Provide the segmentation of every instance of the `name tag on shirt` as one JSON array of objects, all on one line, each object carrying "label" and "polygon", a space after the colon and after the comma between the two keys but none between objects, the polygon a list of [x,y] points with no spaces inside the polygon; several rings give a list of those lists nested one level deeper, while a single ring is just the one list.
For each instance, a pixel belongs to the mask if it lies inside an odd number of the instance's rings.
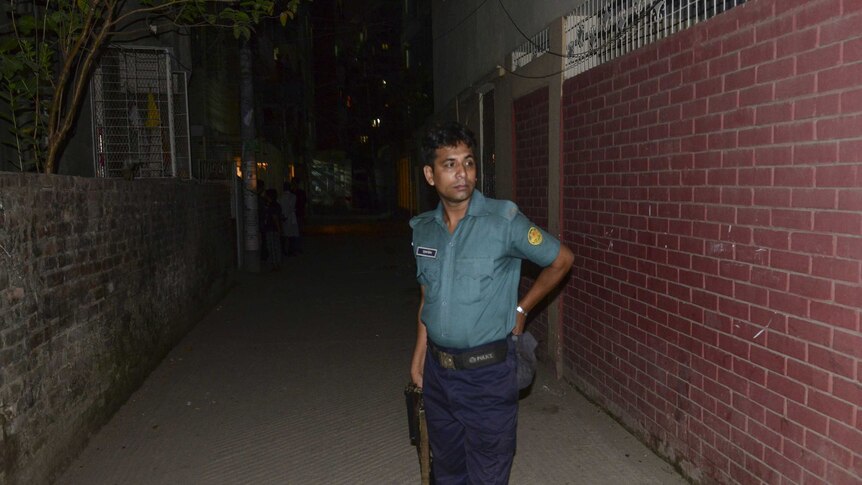
[{"label": "name tag on shirt", "polygon": [[419,246],[416,250],[416,256],[423,257],[432,258],[436,259],[438,250],[433,248],[428,248]]}]

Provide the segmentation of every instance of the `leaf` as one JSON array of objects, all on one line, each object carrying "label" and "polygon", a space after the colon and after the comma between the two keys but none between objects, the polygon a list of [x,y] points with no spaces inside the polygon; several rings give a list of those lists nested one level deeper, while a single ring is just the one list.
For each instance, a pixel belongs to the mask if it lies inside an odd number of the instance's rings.
[{"label": "leaf", "polygon": [[30,35],[36,26],[36,18],[32,15],[25,15],[18,18],[17,26],[21,35],[27,36]]},{"label": "leaf", "polygon": [[[55,32],[60,30],[64,24],[67,24],[70,16],[60,11],[56,11],[51,13],[48,17],[48,26],[54,30]],[[75,16],[74,14],[71,16]]]},{"label": "leaf", "polygon": [[17,39],[13,36],[9,35],[0,37],[0,59],[5,59],[5,54],[13,51],[18,48],[18,44]]},{"label": "leaf", "polygon": [[24,67],[24,63],[15,57],[6,57],[3,63],[2,72],[4,77],[11,77],[13,76]]},{"label": "leaf", "polygon": [[225,20],[235,21],[237,11],[231,8],[225,8],[219,13],[218,17]]}]

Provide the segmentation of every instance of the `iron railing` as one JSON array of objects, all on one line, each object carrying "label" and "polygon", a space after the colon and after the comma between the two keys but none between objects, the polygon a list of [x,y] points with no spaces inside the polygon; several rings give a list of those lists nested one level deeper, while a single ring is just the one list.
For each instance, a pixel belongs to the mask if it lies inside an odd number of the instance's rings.
[{"label": "iron railing", "polygon": [[511,53],[512,73],[547,52],[564,58],[563,74],[566,79],[703,21],[744,3],[746,0],[585,0],[563,18],[564,53],[555,53],[550,49],[547,28],[527,40]]},{"label": "iron railing", "polygon": [[511,71],[513,72],[531,62],[545,53],[549,51],[549,30],[545,28],[534,36],[523,43],[511,53]]},{"label": "iron railing", "polygon": [[564,70],[564,78],[566,79],[703,21],[739,5],[743,4],[746,0],[587,0],[564,17],[564,40],[566,48]]}]

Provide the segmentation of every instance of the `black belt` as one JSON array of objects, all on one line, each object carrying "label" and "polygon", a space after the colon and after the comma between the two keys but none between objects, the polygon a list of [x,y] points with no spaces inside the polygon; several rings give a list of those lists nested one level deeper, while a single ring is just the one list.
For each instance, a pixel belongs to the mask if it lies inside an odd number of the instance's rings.
[{"label": "black belt", "polygon": [[452,353],[442,350],[429,340],[428,345],[431,354],[435,359],[443,368],[455,370],[472,369],[478,368],[502,362],[506,360],[508,349],[508,339],[504,339],[455,353]]}]

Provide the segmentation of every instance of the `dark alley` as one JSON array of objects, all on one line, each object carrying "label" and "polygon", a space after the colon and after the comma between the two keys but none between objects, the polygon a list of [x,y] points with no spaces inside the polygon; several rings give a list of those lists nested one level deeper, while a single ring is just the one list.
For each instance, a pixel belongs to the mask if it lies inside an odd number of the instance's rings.
[{"label": "dark alley", "polygon": [[[301,484],[363,483],[368,484],[419,484],[419,467],[415,450],[408,441],[403,394],[414,337],[418,293],[406,224],[366,226],[308,237],[305,254],[288,260],[282,271],[242,276],[228,295],[178,344],[106,426],[92,436],[87,447],[56,482],[63,485],[199,483],[203,484],[278,483]],[[512,475],[512,484],[681,484],[686,482],[668,465],[565,382],[555,380],[543,366],[531,391],[520,403],[519,443]]]}]

